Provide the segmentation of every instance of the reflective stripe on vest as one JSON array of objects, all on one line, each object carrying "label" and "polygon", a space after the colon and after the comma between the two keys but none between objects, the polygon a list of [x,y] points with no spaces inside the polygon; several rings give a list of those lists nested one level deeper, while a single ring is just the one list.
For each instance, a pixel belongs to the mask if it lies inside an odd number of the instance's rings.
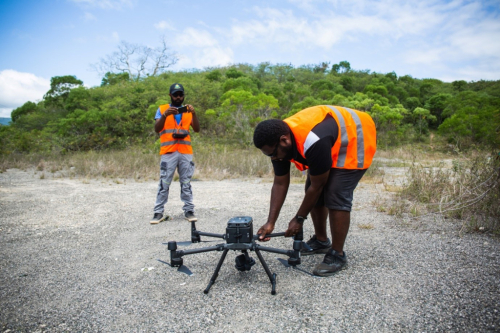
[{"label": "reflective stripe on vest", "polygon": [[[347,154],[347,147],[349,142],[346,128],[345,121],[342,114],[336,107],[328,105],[328,107],[334,111],[337,116],[340,125],[339,129],[341,132],[341,146],[339,150],[339,153],[336,166],[340,168],[344,167]],[[365,157],[364,150],[364,138],[362,124],[360,119],[358,115],[352,109],[344,108],[349,112],[353,119],[356,125],[357,141],[357,152],[358,168],[363,168],[364,164]]]},{"label": "reflective stripe on vest", "polygon": [[[320,139],[311,130],[317,125],[323,121],[328,114],[332,116],[338,125],[338,137],[331,151],[332,161],[332,168],[357,169],[365,169],[369,167],[372,162],[376,149],[376,130],[375,125],[372,119],[367,113],[339,106],[321,105],[305,109],[284,120],[293,132],[297,149],[300,155],[304,158],[306,153],[311,146]],[[308,167],[292,159],[292,161],[301,172]]]},{"label": "reflective stripe on vest", "polygon": [[190,141],[178,140],[173,140],[175,141],[171,141],[163,142],[162,141],[161,146],[166,146],[178,144],[191,145],[191,143]]}]

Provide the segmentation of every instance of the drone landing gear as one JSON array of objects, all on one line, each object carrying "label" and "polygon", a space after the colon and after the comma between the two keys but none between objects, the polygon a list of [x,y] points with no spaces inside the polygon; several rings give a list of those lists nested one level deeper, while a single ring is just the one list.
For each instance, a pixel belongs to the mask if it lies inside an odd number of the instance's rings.
[{"label": "drone landing gear", "polygon": [[[222,251],[222,255],[210,280],[208,285],[204,291],[207,295],[217,278],[220,270],[229,250],[241,251],[243,253],[235,258],[236,269],[240,271],[249,271],[256,261],[248,255],[248,251],[254,251],[268,276],[272,287],[271,294],[276,295],[276,274],[271,272],[260,251],[275,253],[285,255],[289,257],[288,262],[288,266],[298,266],[301,262],[300,249],[309,247],[303,241],[303,234],[302,230],[294,237],[293,250],[287,250],[262,246],[256,243],[258,239],[259,235],[253,235],[252,222],[251,217],[238,217],[230,220],[225,234],[216,234],[197,231],[195,226],[195,222],[192,222],[191,237],[193,243],[200,242],[200,235],[225,239],[227,243],[218,244],[214,246],[196,249],[186,250],[177,250],[177,242],[173,241],[168,242],[168,250],[170,250],[171,262],[171,267],[179,267],[183,265],[183,261],[182,257],[186,255],[214,251]],[[284,236],[285,232],[266,235],[266,237],[277,237]]]},{"label": "drone landing gear", "polygon": [[[236,268],[240,271],[249,271],[254,264],[255,264],[255,260],[249,256],[247,250],[242,250],[243,254],[236,257]],[[256,253],[270,280],[272,287],[271,295],[276,295],[276,274],[271,272],[260,252],[258,249],[254,249]],[[207,294],[212,286],[214,284],[229,249],[225,249],[222,254],[214,273],[211,278],[209,283],[207,287],[204,291],[205,294]]]}]

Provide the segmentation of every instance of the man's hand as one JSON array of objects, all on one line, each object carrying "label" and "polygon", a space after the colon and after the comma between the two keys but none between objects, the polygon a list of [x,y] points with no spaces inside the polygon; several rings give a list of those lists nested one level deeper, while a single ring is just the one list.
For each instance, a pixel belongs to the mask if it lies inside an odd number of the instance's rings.
[{"label": "man's hand", "polygon": [[188,112],[195,113],[194,107],[192,105],[188,104],[186,105]]},{"label": "man's hand", "polygon": [[178,112],[177,107],[170,106],[163,114],[163,115],[165,118],[169,116],[169,115],[173,115],[178,114]]},{"label": "man's hand", "polygon": [[302,228],[302,224],[297,221],[296,217],[294,217],[290,222],[288,228],[285,232],[285,237],[291,237],[296,235]]},{"label": "man's hand", "polygon": [[262,226],[258,231],[257,234],[260,235],[259,238],[260,241],[269,241],[270,239],[270,237],[265,238],[265,235],[271,234],[274,229],[274,225],[273,225],[269,222],[268,222]]}]

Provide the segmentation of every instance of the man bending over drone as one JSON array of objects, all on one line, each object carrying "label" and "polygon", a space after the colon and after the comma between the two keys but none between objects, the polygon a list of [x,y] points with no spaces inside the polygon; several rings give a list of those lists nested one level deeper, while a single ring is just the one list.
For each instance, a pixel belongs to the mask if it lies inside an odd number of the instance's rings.
[{"label": "man bending over drone", "polygon": [[[376,132],[373,120],[367,113],[342,107],[321,105],[305,109],[284,120],[271,119],[259,123],[255,130],[253,139],[255,146],[271,159],[275,175],[271,193],[271,200],[268,221],[258,231],[259,239],[263,241],[270,240],[264,236],[272,233],[288,191],[290,180],[290,161],[300,170],[307,171],[304,198],[295,216],[289,223],[285,236],[293,236],[301,230],[304,221],[310,212],[316,234],[307,243],[312,250],[301,250],[302,255],[325,253],[324,260],[315,267],[313,274],[320,276],[330,276],[346,267],[347,257],[343,249],[350,224],[350,213],[352,205],[353,191],[371,163],[376,150]],[[327,238],[326,221],[329,216],[332,240]]]}]

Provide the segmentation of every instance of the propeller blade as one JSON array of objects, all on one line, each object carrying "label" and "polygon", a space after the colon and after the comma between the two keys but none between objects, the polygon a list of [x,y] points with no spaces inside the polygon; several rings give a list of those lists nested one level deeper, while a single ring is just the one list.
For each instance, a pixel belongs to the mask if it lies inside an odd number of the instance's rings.
[{"label": "propeller blade", "polygon": [[181,242],[177,242],[177,245],[180,246],[188,246],[192,244],[194,244],[190,241],[185,241]]},{"label": "propeller blade", "polygon": [[306,271],[296,266],[291,266],[293,265],[288,264],[288,261],[282,258],[275,258],[279,261],[286,267],[292,267],[292,268],[300,271],[308,275],[315,277],[312,273]]},{"label": "propeller blade", "polygon": [[[182,242],[177,242],[177,245],[180,246],[188,246],[194,244],[190,241],[180,241]],[[205,241],[203,240],[198,243],[212,242],[216,242],[219,240],[215,240]],[[164,243],[160,243],[163,245],[168,245],[168,243],[162,242]]]},{"label": "propeller blade", "polygon": [[181,265],[178,269],[178,271],[186,274],[189,276],[193,276],[194,275],[190,270],[189,268],[184,265]]},{"label": "propeller blade", "polygon": [[156,260],[160,262],[161,262],[161,263],[169,265],[171,267],[170,263],[167,262],[159,259]]},{"label": "propeller blade", "polygon": [[[182,266],[178,267],[177,271],[183,273],[188,274],[186,275],[191,276],[195,275],[190,271],[190,269],[184,265],[180,265]],[[158,261],[171,267],[172,267],[171,264],[165,261],[158,259],[156,260]]]},{"label": "propeller blade", "polygon": [[306,251],[310,251],[314,250],[305,242],[302,242],[301,244],[302,248],[308,250]]}]

